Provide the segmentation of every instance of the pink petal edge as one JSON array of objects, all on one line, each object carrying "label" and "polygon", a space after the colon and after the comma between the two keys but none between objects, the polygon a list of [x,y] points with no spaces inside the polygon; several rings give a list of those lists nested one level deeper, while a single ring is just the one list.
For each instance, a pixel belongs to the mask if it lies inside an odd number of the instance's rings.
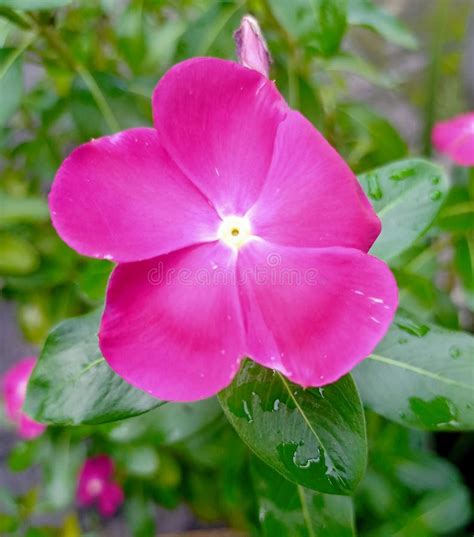
[{"label": "pink petal edge", "polygon": [[457,164],[463,166],[474,166],[474,111],[468,113],[459,115],[445,121],[438,122],[433,129],[432,134],[432,140],[433,144],[438,151],[447,155]]},{"label": "pink petal edge", "polygon": [[119,265],[113,272],[107,292],[106,303],[99,334],[100,347],[111,368],[129,383],[161,399],[171,401],[194,401],[212,396],[231,382],[245,353],[240,306],[235,285],[235,255],[228,247],[216,242],[193,247],[139,263]]},{"label": "pink petal edge", "polygon": [[239,274],[248,270],[248,276],[241,286],[241,299],[251,358],[260,364],[280,371],[293,381],[304,386],[323,386],[337,380],[370,354],[389,328],[397,307],[397,288],[395,280],[386,264],[378,259],[358,250],[345,248],[308,249],[285,247],[260,241],[254,241],[242,248],[238,263]]},{"label": "pink petal edge", "polygon": [[36,357],[26,357],[13,365],[6,373],[3,378],[3,393],[5,401],[5,409],[7,418],[17,426],[17,431],[19,436],[24,439],[32,439],[41,435],[46,428],[46,425],[37,422],[24,413],[22,409],[26,396],[27,383],[36,363]]},{"label": "pink petal edge", "polygon": [[248,213],[255,234],[268,241],[286,245],[304,247],[317,247],[340,246],[356,248],[367,252],[381,231],[381,223],[361,188],[356,177],[342,158],[313,126],[300,113],[291,111],[278,128],[272,162],[262,191],[256,203]]},{"label": "pink petal edge", "polygon": [[244,214],[255,201],[262,187],[271,160],[276,130],[289,109],[273,83],[256,71],[248,69],[234,62],[213,58],[194,58],[173,66],[162,78],[155,89],[153,96],[153,117],[161,142],[174,161],[214,205],[221,216],[232,214]]},{"label": "pink petal edge", "polygon": [[123,262],[142,260],[200,242],[214,240],[220,221],[215,211],[196,188],[173,163],[160,144],[155,130],[148,128],[136,128],[91,141],[74,150],[61,166],[57,173],[50,193],[49,200],[52,222],[58,233],[66,243],[81,254]]}]

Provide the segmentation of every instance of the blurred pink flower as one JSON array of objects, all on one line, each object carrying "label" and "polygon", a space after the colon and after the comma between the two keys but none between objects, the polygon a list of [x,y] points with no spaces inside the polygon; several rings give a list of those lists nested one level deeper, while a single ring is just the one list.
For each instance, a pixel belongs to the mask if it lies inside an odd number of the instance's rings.
[{"label": "blurred pink flower", "polygon": [[86,460],[79,474],[76,498],[79,505],[84,506],[96,505],[103,516],[113,516],[117,511],[123,502],[124,498],[123,492],[120,486],[113,481],[114,471],[114,464],[111,458],[106,455],[99,455]]},{"label": "blurred pink flower", "polygon": [[432,132],[432,140],[433,144],[438,151],[447,155],[458,165],[467,167],[474,166],[474,112],[470,112],[444,121],[438,122],[435,126]]},{"label": "blurred pink flower", "polygon": [[238,60],[240,64],[251,69],[255,69],[263,75],[268,78],[271,60],[267,45],[256,19],[250,15],[246,15],[242,19],[239,29],[234,33],[234,37],[236,44]]},{"label": "blurred pink flower", "polygon": [[22,408],[25,400],[28,381],[37,359],[33,357],[28,357],[19,361],[8,370],[3,379],[3,393],[5,402],[6,416],[10,420],[16,425],[19,436],[24,439],[31,439],[37,437],[43,433],[46,428],[46,426],[33,420],[23,412]]},{"label": "blurred pink flower", "polygon": [[315,128],[301,114],[290,109],[273,83],[258,72],[233,62],[210,58],[196,58],[176,65],[164,75],[153,94],[154,128],[135,128],[89,142],[75,150],[59,168],[50,195],[51,219],[60,236],[79,253],[118,262],[110,280],[99,336],[101,349],[110,366],[129,383],[159,398],[175,401],[191,401],[211,396],[229,384],[245,356],[281,372],[303,386],[319,386],[336,381],[370,353],[389,328],[397,305],[397,287],[391,272],[383,262],[366,254],[380,231],[380,222],[350,168]]}]

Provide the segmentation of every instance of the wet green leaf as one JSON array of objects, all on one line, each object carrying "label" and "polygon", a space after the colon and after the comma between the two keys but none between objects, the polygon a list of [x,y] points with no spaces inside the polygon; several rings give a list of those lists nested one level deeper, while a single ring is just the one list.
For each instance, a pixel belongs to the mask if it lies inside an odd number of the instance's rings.
[{"label": "wet green leaf", "polygon": [[32,417],[44,423],[73,425],[101,423],[122,419],[143,413],[162,404],[159,400],[129,385],[111,370],[102,356],[98,344],[97,336],[100,317],[99,310],[83,316],[65,321],[50,332],[29,382],[25,409]]},{"label": "wet green leaf", "polygon": [[387,418],[407,426],[430,430],[468,430],[474,428],[474,337],[467,333],[452,331],[429,324],[420,324],[404,313],[398,313],[389,332],[373,353],[356,368],[353,373],[365,404],[369,408]]},{"label": "wet green leaf", "polygon": [[259,460],[255,460],[253,466],[253,476],[259,507],[259,519],[263,537],[352,537],[356,534],[354,528],[352,499],[346,496],[329,495],[316,492],[290,482]]},{"label": "wet green leaf", "polygon": [[290,382],[278,373],[247,360],[231,385],[219,394],[221,404],[229,420],[247,445],[264,461],[290,481],[311,489],[332,494],[349,494],[355,487],[364,473],[366,462],[366,443],[364,415],[357,390],[350,376],[346,376],[337,382],[319,389],[304,389]]},{"label": "wet green leaf", "polygon": [[447,178],[442,168],[430,162],[419,159],[408,159],[389,164],[385,166],[360,175],[359,180],[365,192],[382,222],[382,231],[372,248],[370,253],[387,261],[393,259],[413,244],[430,226],[436,217],[445,198],[449,187]]}]

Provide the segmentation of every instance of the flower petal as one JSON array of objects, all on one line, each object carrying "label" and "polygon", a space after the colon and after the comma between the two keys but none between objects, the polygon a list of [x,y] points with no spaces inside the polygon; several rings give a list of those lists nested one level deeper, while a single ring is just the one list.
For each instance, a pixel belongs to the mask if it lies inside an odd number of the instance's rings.
[{"label": "flower petal", "polygon": [[114,473],[114,462],[109,456],[102,454],[87,459],[84,463],[79,474],[77,492],[76,496],[79,504],[84,506],[92,504],[102,493],[105,485],[112,477]]},{"label": "flower petal", "polygon": [[3,378],[3,392],[5,403],[6,416],[13,422],[18,422],[22,413],[22,408],[26,395],[27,384],[32,371],[36,362],[36,358],[32,357],[27,357],[14,364],[6,373]]},{"label": "flower petal", "polygon": [[355,176],[345,162],[316,129],[300,113],[291,111],[280,125],[276,137],[274,155],[264,187],[258,201],[248,213],[254,233],[269,241],[287,245],[309,247],[343,246],[356,248],[367,251],[381,231],[380,222],[362,190]]},{"label": "flower petal", "polygon": [[98,506],[101,514],[106,517],[110,517],[114,515],[123,503],[124,499],[124,494],[121,487],[117,483],[113,482],[110,482],[105,484],[104,488],[99,498]]},{"label": "flower petal", "polygon": [[271,160],[276,130],[287,111],[287,105],[276,89],[274,84],[259,73],[232,62],[213,58],[196,58],[178,64],[167,72],[156,87],[153,97],[153,108],[154,122],[164,146],[174,160],[184,172],[213,203],[222,216],[231,214],[242,215],[256,199],[263,183]]},{"label": "flower petal", "polygon": [[439,152],[447,154],[455,163],[464,166],[474,166],[474,112],[469,112],[444,121],[438,122],[435,126],[432,133],[432,138],[433,144]]},{"label": "flower petal", "polygon": [[155,129],[136,128],[94,140],[79,147],[64,161],[56,176],[49,199],[53,225],[63,240],[81,254],[115,260],[119,262],[142,260],[200,242],[214,239],[219,222],[217,214],[202,195],[174,164],[160,145]]},{"label": "flower petal", "polygon": [[15,364],[8,370],[3,379],[3,393],[5,401],[5,413],[8,419],[12,421],[17,427],[17,431],[19,436],[24,439],[31,439],[37,437],[43,433],[47,426],[37,422],[25,414],[22,409],[25,400],[28,381],[32,371],[36,363],[36,357],[28,357],[21,360]]},{"label": "flower petal", "polygon": [[99,335],[101,349],[110,366],[129,383],[161,399],[173,401],[193,401],[211,396],[229,384],[244,353],[242,320],[235,280],[235,253],[218,242],[196,246],[143,262],[120,265],[113,272],[108,288],[106,304]]},{"label": "flower petal", "polygon": [[345,248],[307,249],[274,245],[261,241],[253,241],[241,249],[238,263],[239,279],[241,283],[241,298],[251,358],[261,364],[281,371],[295,382],[305,386],[321,386],[335,381],[349,371],[360,361],[370,354],[387,331],[397,307],[397,287],[391,272],[383,262],[358,250]]},{"label": "flower petal", "polygon": [[37,422],[24,413],[22,413],[19,420],[18,427],[18,434],[20,438],[28,440],[31,439],[36,438],[42,434],[45,430],[47,426],[43,424]]}]

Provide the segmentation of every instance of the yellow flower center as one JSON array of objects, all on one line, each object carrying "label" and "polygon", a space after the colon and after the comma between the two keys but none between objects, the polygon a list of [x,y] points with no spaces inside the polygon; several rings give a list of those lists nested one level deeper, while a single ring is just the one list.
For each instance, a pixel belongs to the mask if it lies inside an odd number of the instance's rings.
[{"label": "yellow flower center", "polygon": [[218,235],[219,239],[223,241],[229,247],[237,249],[247,242],[252,236],[252,232],[249,220],[244,217],[234,216],[230,216],[225,218],[219,228]]}]

